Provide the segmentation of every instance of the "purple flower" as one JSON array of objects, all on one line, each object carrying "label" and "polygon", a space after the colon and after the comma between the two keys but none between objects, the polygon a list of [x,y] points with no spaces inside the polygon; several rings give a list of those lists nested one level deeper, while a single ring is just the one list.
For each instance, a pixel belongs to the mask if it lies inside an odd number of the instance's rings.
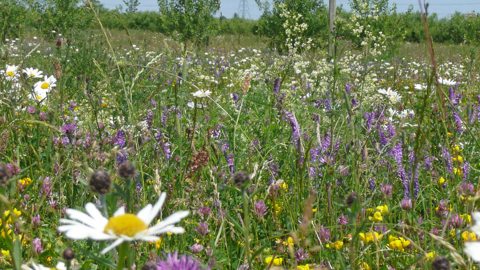
[{"label": "purple flower", "polygon": [[148,129],[151,129],[153,125],[153,119],[154,115],[152,110],[148,110],[147,113],[145,120],[146,120],[147,125]]},{"label": "purple flower", "polygon": [[27,112],[30,114],[34,114],[36,112],[36,108],[32,106],[28,106],[27,108]]},{"label": "purple flower", "polygon": [[453,116],[457,133],[461,134],[464,131],[463,122],[461,118],[457,112],[455,110],[453,113]]},{"label": "purple flower", "polygon": [[266,214],[268,209],[264,201],[263,200],[259,200],[254,204],[254,208],[256,216],[259,218],[263,218]]},{"label": "purple flower", "polygon": [[375,179],[371,178],[369,180],[369,189],[372,191],[376,190],[375,189],[375,185],[376,187],[375,183]]},{"label": "purple flower", "polygon": [[116,134],[113,139],[113,144],[118,147],[121,148],[125,147],[126,141],[126,135],[124,131],[122,130],[118,130]]},{"label": "purple flower", "polygon": [[450,219],[449,224],[451,227],[455,228],[459,228],[463,226],[463,219],[457,214],[453,214]]},{"label": "purple flower", "polygon": [[195,229],[200,235],[204,236],[208,234],[210,232],[208,228],[208,224],[205,222],[200,222],[196,229]]},{"label": "purple flower", "polygon": [[387,197],[391,197],[392,195],[393,186],[390,184],[382,184],[380,190],[381,188],[382,193]]},{"label": "purple flower", "polygon": [[39,226],[40,226],[41,222],[41,218],[39,214],[38,214],[32,217],[32,225],[36,227]]},{"label": "purple flower", "polygon": [[298,248],[300,249],[296,250],[295,254],[295,258],[297,262],[301,262],[307,260],[309,257],[309,253],[302,248]]},{"label": "purple flower", "polygon": [[211,208],[206,206],[203,206],[198,209],[198,212],[204,219],[209,216],[211,212]]},{"label": "purple flower", "polygon": [[319,233],[320,240],[323,242],[328,242],[330,239],[331,234],[330,229],[326,228],[323,226],[321,226],[318,233]]},{"label": "purple flower", "polygon": [[276,78],[274,82],[273,91],[275,94],[279,94],[280,92],[281,80],[280,78]]},{"label": "purple flower", "polygon": [[300,127],[296,118],[294,114],[290,112],[286,111],[285,114],[286,118],[290,124],[292,131],[292,139],[295,146],[298,152],[300,153],[300,146],[301,148],[300,141]]},{"label": "purple flower", "polygon": [[67,134],[74,134],[74,132],[75,132],[77,128],[76,124],[72,123],[66,123],[68,124],[64,124],[61,128],[62,129],[60,129],[62,133]]},{"label": "purple flower", "polygon": [[450,153],[446,147],[443,147],[442,150],[442,157],[444,160],[446,164],[446,167],[449,173],[452,173],[453,171],[453,167],[451,154]]},{"label": "purple flower", "polygon": [[198,261],[192,257],[185,255],[181,255],[180,258],[177,252],[174,253],[170,254],[168,254],[166,259],[157,262],[157,270],[199,270],[203,269]]},{"label": "purple flower", "polygon": [[42,183],[42,186],[41,193],[47,197],[51,197],[50,196],[52,192],[52,183],[50,179],[50,177],[45,177],[45,178]]},{"label": "purple flower", "polygon": [[348,95],[350,95],[352,86],[351,84],[347,83],[345,86],[345,90]]},{"label": "purple flower", "polygon": [[412,208],[412,200],[409,198],[404,198],[400,203],[401,208],[405,210],[408,210]]},{"label": "purple flower", "polygon": [[228,154],[226,157],[227,163],[231,174],[233,175],[235,171],[234,162],[234,155],[232,154]]},{"label": "purple flower", "polygon": [[466,181],[468,177],[470,170],[470,166],[469,162],[464,162],[463,166],[462,170],[463,168],[463,180]]},{"label": "purple flower", "polygon": [[42,246],[41,239],[39,238],[34,238],[32,242],[32,246],[34,253],[39,254],[43,252],[43,248]]},{"label": "purple flower", "polygon": [[398,176],[401,180],[404,190],[404,198],[409,198],[410,196],[409,182],[406,176],[406,173],[403,164],[403,156],[402,143],[397,143],[391,150],[391,154],[395,161],[397,165],[397,174]]},{"label": "purple flower", "polygon": [[342,214],[338,219],[337,222],[339,225],[347,225],[348,223],[348,217]]},{"label": "purple flower", "polygon": [[204,246],[198,243],[193,244],[190,248],[190,249],[194,254],[199,253],[202,251],[203,251],[204,247]]}]

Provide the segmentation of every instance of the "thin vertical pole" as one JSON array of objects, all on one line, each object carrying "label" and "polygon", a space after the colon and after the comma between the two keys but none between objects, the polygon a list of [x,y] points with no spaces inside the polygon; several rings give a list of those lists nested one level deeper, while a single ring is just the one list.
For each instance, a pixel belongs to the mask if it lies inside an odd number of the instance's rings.
[{"label": "thin vertical pole", "polygon": [[334,59],[335,49],[335,42],[334,38],[335,32],[335,26],[336,6],[336,0],[329,0],[329,47],[329,51],[328,51],[330,59]]}]

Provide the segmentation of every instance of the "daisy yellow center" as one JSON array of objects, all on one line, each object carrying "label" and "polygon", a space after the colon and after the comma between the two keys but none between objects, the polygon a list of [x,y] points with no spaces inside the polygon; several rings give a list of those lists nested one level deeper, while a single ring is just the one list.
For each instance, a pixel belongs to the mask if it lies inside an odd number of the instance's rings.
[{"label": "daisy yellow center", "polygon": [[10,77],[14,77],[15,74],[14,71],[8,71],[7,70],[6,75]]},{"label": "daisy yellow center", "polygon": [[49,88],[50,84],[51,83],[45,82],[43,82],[40,86],[43,90],[44,88],[44,90]]},{"label": "daisy yellow center", "polygon": [[112,232],[117,235],[124,235],[130,237],[132,237],[148,228],[146,224],[134,214],[125,214],[116,216],[109,219],[107,224],[103,231],[107,233]]}]

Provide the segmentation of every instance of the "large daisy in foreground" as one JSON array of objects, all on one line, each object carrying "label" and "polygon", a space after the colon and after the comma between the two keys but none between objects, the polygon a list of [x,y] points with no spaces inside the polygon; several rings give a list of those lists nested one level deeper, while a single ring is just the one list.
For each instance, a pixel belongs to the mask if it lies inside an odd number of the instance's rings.
[{"label": "large daisy in foreground", "polygon": [[119,208],[114,214],[113,217],[107,218],[102,215],[95,205],[91,203],[87,203],[85,207],[86,213],[73,209],[67,209],[66,213],[70,219],[60,219],[61,226],[57,229],[61,232],[65,233],[68,238],[75,239],[110,240],[114,240],[114,242],[103,250],[102,255],[126,241],[133,241],[137,240],[148,241],[155,241],[159,239],[158,235],[168,232],[178,234],[184,232],[184,228],[173,226],[190,213],[187,211],[180,211],[175,213],[155,224],[149,226],[161,209],[166,197],[166,193],[162,193],[155,205],[148,204],[136,214],[125,213],[124,207]]},{"label": "large daisy in foreground", "polygon": [[[472,241],[474,242],[469,242],[465,243],[465,250],[464,248],[465,253],[471,257],[474,261],[479,262],[480,262],[480,242],[478,241]],[[475,225],[471,227],[471,230],[478,236],[480,236],[480,212],[476,212],[472,214],[472,216],[475,221]]]}]

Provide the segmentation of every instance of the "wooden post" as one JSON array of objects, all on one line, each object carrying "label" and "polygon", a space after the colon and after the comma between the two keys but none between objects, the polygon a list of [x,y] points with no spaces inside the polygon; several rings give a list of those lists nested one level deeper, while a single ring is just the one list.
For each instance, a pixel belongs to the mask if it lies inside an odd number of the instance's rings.
[{"label": "wooden post", "polygon": [[335,26],[336,6],[336,0],[329,0],[329,47],[328,54],[331,60],[332,59],[334,58],[335,50],[335,36],[334,38],[335,32]]}]

